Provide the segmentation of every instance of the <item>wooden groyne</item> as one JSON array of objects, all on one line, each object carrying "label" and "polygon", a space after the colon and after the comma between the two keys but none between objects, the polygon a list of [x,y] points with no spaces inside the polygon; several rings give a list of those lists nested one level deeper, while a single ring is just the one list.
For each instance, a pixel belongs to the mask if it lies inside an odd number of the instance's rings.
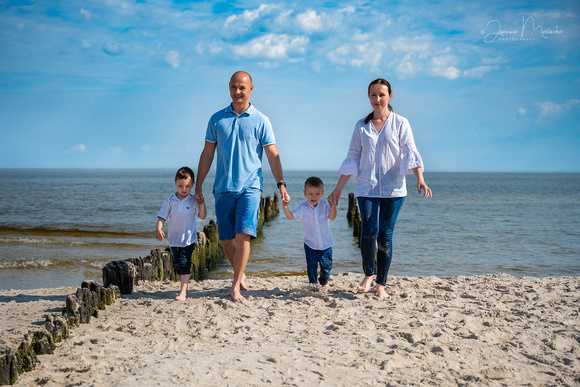
[{"label": "wooden groyne", "polygon": [[359,242],[361,233],[361,218],[356,198],[355,199],[354,193],[350,192],[348,196],[348,208],[346,216],[350,227],[352,227],[353,231],[353,235]]},{"label": "wooden groyne", "polygon": [[[67,296],[65,308],[59,313],[46,315],[45,325],[36,331],[31,331],[25,335],[23,340],[17,348],[11,348],[7,346],[0,346],[0,385],[14,384],[21,373],[33,370],[38,362],[38,355],[54,353],[57,343],[68,338],[70,330],[80,324],[89,323],[92,317],[98,317],[99,311],[110,305],[123,294],[130,294],[138,281],[179,280],[173,270],[171,252],[168,248],[152,250],[148,256],[115,261],[109,263],[103,267],[103,287],[95,281],[84,281],[74,294]],[[191,278],[199,281],[225,257],[219,238],[217,224],[212,220],[197,234],[197,244],[192,257],[192,265]],[[261,198],[258,225],[258,234],[265,223],[279,215],[279,200],[276,192],[273,200],[270,196]]]},{"label": "wooden groyne", "polygon": [[103,287],[95,281],[84,281],[74,294],[67,296],[65,307],[61,313],[51,314],[46,316],[44,325],[36,331],[29,331],[16,349],[5,346],[0,346],[0,385],[14,384],[21,373],[33,370],[38,362],[38,355],[53,354],[57,343],[67,339],[70,329],[74,328],[83,323],[89,323],[92,317],[98,317],[99,310],[104,310],[106,306],[113,304],[121,295],[120,290],[117,286]]},{"label": "wooden groyne", "polygon": [[[159,281],[168,280],[177,281],[178,277],[174,272],[172,263],[171,250],[168,248],[152,250],[148,256],[110,262],[103,269],[103,281],[104,287],[113,284],[119,287],[122,294],[131,294],[134,286],[140,281]],[[219,238],[219,234],[216,222],[212,220],[204,227],[203,232],[197,232],[197,243],[192,258],[191,278],[198,281],[206,277],[207,273],[218,265],[225,257]],[[272,200],[270,196],[261,198],[258,220],[258,234],[260,234],[264,224],[279,215],[279,200],[276,191]]]}]

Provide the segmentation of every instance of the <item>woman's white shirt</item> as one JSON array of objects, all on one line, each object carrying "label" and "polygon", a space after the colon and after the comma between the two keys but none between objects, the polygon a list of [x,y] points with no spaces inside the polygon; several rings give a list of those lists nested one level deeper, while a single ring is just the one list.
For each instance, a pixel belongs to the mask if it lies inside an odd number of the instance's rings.
[{"label": "woman's white shirt", "polygon": [[355,126],[348,153],[339,170],[339,175],[350,175],[350,180],[357,180],[357,185],[355,193],[355,197],[378,197],[382,198],[397,197],[403,197],[407,195],[405,174],[413,174],[412,169],[418,167],[424,168],[421,157],[416,148],[411,128],[406,118],[391,112],[380,132],[375,129],[370,119],[366,125],[363,119],[359,120]]}]

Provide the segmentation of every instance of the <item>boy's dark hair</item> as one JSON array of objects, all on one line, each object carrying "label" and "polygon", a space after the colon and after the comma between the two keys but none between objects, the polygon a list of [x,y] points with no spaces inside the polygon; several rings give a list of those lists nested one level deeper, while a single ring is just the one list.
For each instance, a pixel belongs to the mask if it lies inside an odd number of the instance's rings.
[{"label": "boy's dark hair", "polygon": [[315,188],[323,188],[323,182],[319,177],[313,176],[311,177],[310,177],[305,181],[304,188],[306,189],[307,185],[308,186]]},{"label": "boy's dark hair", "polygon": [[190,177],[192,181],[193,184],[194,180],[194,172],[189,167],[185,166],[186,167],[182,167],[176,172],[175,179],[176,180],[185,179],[188,177]]}]

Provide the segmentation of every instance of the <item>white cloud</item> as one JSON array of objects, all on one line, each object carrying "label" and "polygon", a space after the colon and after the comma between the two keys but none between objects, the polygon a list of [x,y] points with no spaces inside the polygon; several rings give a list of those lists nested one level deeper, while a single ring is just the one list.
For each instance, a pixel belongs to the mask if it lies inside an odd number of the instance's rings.
[{"label": "white cloud", "polygon": [[111,55],[118,55],[120,52],[120,47],[119,43],[112,41],[107,41],[103,48],[103,50],[106,54]]},{"label": "white cloud", "polygon": [[251,10],[245,10],[242,14],[238,15],[232,15],[227,18],[224,24],[224,32],[228,33],[233,35],[245,32],[253,25],[254,21],[265,15],[269,14],[273,10],[279,8],[278,6],[274,5],[266,4],[262,4],[258,9],[250,11]]},{"label": "white cloud", "polygon": [[289,54],[304,54],[309,41],[307,37],[271,34],[266,34],[266,35],[256,38],[244,44],[233,46],[233,50],[236,55],[246,57],[265,57],[273,59],[280,58],[285,58],[289,56]]},{"label": "white cloud", "polygon": [[327,55],[327,57],[332,63],[344,66],[358,67],[369,66],[371,70],[376,70],[380,64],[383,52],[386,48],[386,44],[382,42],[369,42],[365,43],[350,43],[344,44],[335,49],[330,51]]},{"label": "white cloud", "polygon": [[465,70],[463,71],[463,75],[467,77],[474,78],[481,78],[486,74],[494,70],[498,70],[499,69],[499,65],[486,65],[482,66],[479,66],[471,69]]},{"label": "white cloud", "polygon": [[534,104],[540,109],[538,120],[541,120],[545,118],[550,116],[559,114],[563,112],[572,108],[580,103],[580,99],[570,99],[562,104],[557,104],[553,102],[549,101],[545,102],[541,102]]},{"label": "white cloud", "polygon": [[180,56],[178,52],[173,50],[172,50],[168,52],[167,53],[165,57],[165,62],[169,64],[174,68],[178,68],[180,65]]},{"label": "white cloud", "polygon": [[518,109],[518,113],[521,115],[525,115],[526,113],[526,109],[521,107],[519,108]]},{"label": "white cloud", "polygon": [[79,152],[85,152],[86,150],[86,146],[83,144],[78,144],[64,151],[64,153]]},{"label": "white cloud", "polygon": [[120,147],[110,147],[109,150],[109,152],[113,153],[118,154],[123,152],[123,149]]},{"label": "white cloud", "polygon": [[397,75],[401,78],[405,78],[409,76],[413,76],[422,70],[422,62],[417,61],[413,60],[412,55],[407,53],[400,62],[395,68]]},{"label": "white cloud", "polygon": [[461,71],[456,67],[457,59],[454,55],[445,55],[443,56],[433,57],[431,61],[432,66],[430,71],[431,75],[435,76],[444,77],[450,79],[456,79],[461,75]]},{"label": "white cloud", "polygon": [[307,33],[311,33],[323,30],[325,28],[323,19],[326,18],[326,14],[322,11],[321,14],[317,14],[316,11],[310,9],[296,16],[296,21],[301,29]]},{"label": "white cloud", "polygon": [[393,51],[398,52],[412,52],[420,54],[420,56],[427,56],[430,52],[433,39],[432,35],[422,35],[411,38],[403,37],[398,37],[393,41],[392,46]]},{"label": "white cloud", "polygon": [[221,43],[217,41],[212,41],[214,42],[201,42],[196,45],[195,49],[198,55],[204,55],[204,53],[209,52],[209,54],[214,55],[221,53],[224,49],[221,44]]},{"label": "white cloud", "polygon": [[93,17],[92,16],[91,12],[83,8],[81,8],[80,12],[83,17],[84,15],[85,19],[89,20]]}]

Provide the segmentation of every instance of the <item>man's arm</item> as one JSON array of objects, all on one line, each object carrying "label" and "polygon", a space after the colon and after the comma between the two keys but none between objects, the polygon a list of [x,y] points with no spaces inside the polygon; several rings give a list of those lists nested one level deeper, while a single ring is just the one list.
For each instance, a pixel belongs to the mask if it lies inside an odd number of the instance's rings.
[{"label": "man's arm", "polygon": [[209,171],[212,164],[215,152],[216,147],[216,143],[205,141],[205,145],[203,150],[200,156],[197,172],[198,176],[195,189],[195,196],[199,201],[203,200],[202,187],[204,181]]},{"label": "man's arm", "polygon": [[[282,167],[279,155],[277,148],[275,144],[271,144],[264,147],[272,173],[277,183],[284,181]],[[288,194],[284,185],[279,186],[282,202],[290,202],[290,197]]]}]

